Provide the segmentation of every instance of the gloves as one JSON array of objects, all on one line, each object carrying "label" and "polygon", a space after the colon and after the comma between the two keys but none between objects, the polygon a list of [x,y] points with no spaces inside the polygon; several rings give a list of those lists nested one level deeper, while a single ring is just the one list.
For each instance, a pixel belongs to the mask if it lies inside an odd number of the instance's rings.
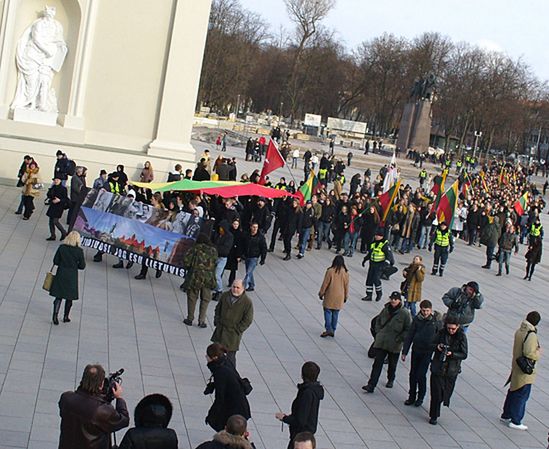
[{"label": "gloves", "polygon": [[260,265],[264,265],[265,264],[265,260],[261,260],[259,263]]},{"label": "gloves", "polygon": [[366,261],[367,261],[366,257],[365,257],[362,262],[362,267],[365,267]]},{"label": "gloves", "polygon": [[452,253],[454,249],[454,247],[450,247],[449,252],[450,253]]}]

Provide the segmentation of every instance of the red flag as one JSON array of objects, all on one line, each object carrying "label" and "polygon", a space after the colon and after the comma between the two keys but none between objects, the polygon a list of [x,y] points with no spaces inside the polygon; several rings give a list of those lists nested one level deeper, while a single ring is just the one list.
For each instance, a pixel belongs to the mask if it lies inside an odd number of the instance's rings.
[{"label": "red flag", "polygon": [[276,143],[271,138],[269,144],[266,154],[262,170],[259,181],[259,184],[265,184],[265,178],[268,174],[285,165],[285,161],[280,152]]},{"label": "red flag", "polygon": [[396,195],[398,194],[401,182],[402,181],[398,180],[389,190],[378,197],[379,201],[382,211],[382,217],[381,221],[384,223],[387,217],[388,213],[394,202]]}]

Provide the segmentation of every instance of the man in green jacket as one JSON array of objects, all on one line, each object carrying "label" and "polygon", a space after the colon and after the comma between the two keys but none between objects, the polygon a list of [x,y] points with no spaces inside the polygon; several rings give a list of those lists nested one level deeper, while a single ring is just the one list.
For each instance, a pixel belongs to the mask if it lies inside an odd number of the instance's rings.
[{"label": "man in green jacket", "polygon": [[540,359],[541,353],[540,347],[537,335],[537,326],[541,318],[537,311],[533,311],[528,314],[526,318],[521,324],[519,329],[515,332],[513,349],[512,368],[509,381],[510,385],[505,401],[501,418],[502,421],[507,423],[510,428],[518,430],[528,430],[527,426],[521,423],[525,413],[526,403],[530,394],[532,385],[535,381],[537,372],[535,365],[531,374],[524,373],[517,363],[517,359],[522,356],[536,362]]},{"label": "man in green jacket", "polygon": [[198,237],[194,246],[187,251],[183,259],[183,264],[187,272],[185,281],[186,287],[188,312],[187,317],[183,321],[187,326],[192,326],[197,301],[200,295],[200,303],[198,325],[201,328],[206,328],[206,314],[209,302],[211,301],[211,290],[217,287],[215,272],[218,257],[218,253],[216,247],[212,245],[208,235],[201,233]]},{"label": "man in green jacket", "polygon": [[239,349],[241,339],[244,332],[253,323],[253,306],[252,302],[245,292],[243,282],[240,278],[233,281],[230,291],[224,292],[221,296],[215,310],[214,324],[215,328],[211,341],[225,346],[228,350],[227,356],[236,368],[236,353]]},{"label": "man in green jacket", "polygon": [[393,291],[390,296],[390,300],[384,307],[376,319],[374,328],[375,336],[373,347],[375,351],[375,358],[368,384],[361,388],[368,393],[373,393],[381,374],[385,358],[388,357],[388,380],[386,386],[388,388],[392,388],[394,383],[399,355],[402,349],[403,343],[407,333],[411,325],[411,315],[407,308],[403,307],[400,291]]}]

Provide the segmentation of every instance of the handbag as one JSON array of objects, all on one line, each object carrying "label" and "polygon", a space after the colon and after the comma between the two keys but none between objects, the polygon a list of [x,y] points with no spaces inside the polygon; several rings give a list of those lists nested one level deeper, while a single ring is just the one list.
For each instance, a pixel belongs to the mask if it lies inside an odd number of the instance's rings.
[{"label": "handbag", "polygon": [[[516,359],[516,362],[519,367],[523,373],[529,375],[533,374],[535,367],[535,361],[526,357],[522,355]],[[529,331],[528,331],[525,338],[523,342],[523,347],[530,333],[534,333],[536,332],[531,330]]]},{"label": "handbag", "polygon": [[51,269],[46,274],[43,284],[42,288],[46,291],[50,291],[55,276],[53,273],[53,269],[55,265],[52,265]]},{"label": "handbag", "polygon": [[240,378],[240,383],[243,393],[247,396],[253,391],[253,387],[251,384],[250,380],[247,378]]}]

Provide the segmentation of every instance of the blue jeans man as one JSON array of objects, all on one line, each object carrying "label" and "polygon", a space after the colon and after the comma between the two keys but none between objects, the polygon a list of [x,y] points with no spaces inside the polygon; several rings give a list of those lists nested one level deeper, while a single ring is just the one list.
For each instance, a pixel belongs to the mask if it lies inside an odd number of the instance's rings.
[{"label": "blue jeans man", "polygon": [[347,232],[344,237],[344,243],[343,241],[344,249],[344,255],[350,256],[351,257],[353,256],[357,241],[359,236],[359,232],[355,232],[353,233]]},{"label": "blue jeans man", "polygon": [[501,417],[504,420],[510,420],[515,425],[520,425],[525,414],[526,403],[530,396],[532,384],[527,384],[522,387],[514,391],[508,390]]},{"label": "blue jeans man", "polygon": [[312,227],[307,227],[309,228],[303,228],[300,234],[299,247],[299,253],[298,258],[299,256],[303,257],[305,252],[306,246],[308,242],[311,232]]},{"label": "blue jeans man", "polygon": [[222,277],[227,261],[227,257],[219,257],[217,261],[215,273],[217,285],[216,289],[216,293],[221,293],[223,290]]},{"label": "blue jeans man", "polygon": [[253,291],[255,288],[254,271],[258,263],[258,257],[253,257],[251,258],[246,258],[245,262],[246,274],[244,280],[244,285],[247,291]]},{"label": "blue jeans man", "polygon": [[318,226],[317,245],[317,249],[321,249],[320,248],[323,242],[325,239],[329,246],[331,245],[330,234],[331,223],[329,222],[325,222],[319,221],[317,225]]},{"label": "blue jeans man", "polygon": [[509,264],[511,256],[511,250],[506,250],[500,249],[499,260],[498,275],[501,275],[503,266],[505,264],[506,273],[508,276],[509,272]]}]

